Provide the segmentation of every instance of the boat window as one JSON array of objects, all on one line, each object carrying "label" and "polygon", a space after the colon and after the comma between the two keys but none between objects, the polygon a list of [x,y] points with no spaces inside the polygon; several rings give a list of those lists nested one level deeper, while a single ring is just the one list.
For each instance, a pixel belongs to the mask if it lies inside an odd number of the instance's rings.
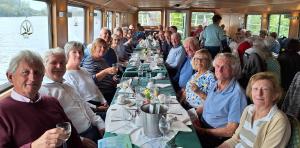
[{"label": "boat window", "polygon": [[289,31],[290,21],[289,17],[291,17],[287,14],[271,14],[269,18],[269,32],[276,32],[278,35],[278,37],[282,37],[283,36],[288,37]]},{"label": "boat window", "polygon": [[107,25],[106,23],[107,28],[111,30],[111,32],[113,28],[112,27],[112,12],[110,11],[108,11],[106,15],[106,21]]},{"label": "boat window", "polygon": [[212,18],[214,14],[215,13],[209,12],[192,12],[192,16],[191,25],[193,27],[195,27],[199,25],[206,26],[210,24],[212,24]]},{"label": "boat window", "polygon": [[116,15],[116,27],[121,27],[120,22],[120,13],[115,13]]},{"label": "boat window", "polygon": [[74,6],[72,6],[68,5],[68,41],[78,41],[84,43],[84,9],[80,7]]},{"label": "boat window", "polygon": [[162,24],[161,21],[161,11],[139,11],[138,14],[138,21],[141,25],[142,26],[157,26],[161,24]]},{"label": "boat window", "polygon": [[8,82],[6,76],[6,71],[8,67],[10,59],[14,55],[20,51],[25,49],[32,50],[42,55],[44,51],[50,48],[50,44],[51,40],[49,36],[50,36],[49,17],[49,10],[48,5],[45,1],[25,0],[19,0],[17,1],[7,0],[1,2],[0,9],[0,25],[1,23],[0,32],[0,81],[0,88],[4,88],[2,86],[7,86]]},{"label": "boat window", "polygon": [[247,15],[247,18],[246,29],[251,31],[253,35],[259,35],[259,31],[261,30],[261,21],[262,15]]},{"label": "boat window", "polygon": [[102,27],[102,12],[99,10],[94,10],[94,39],[98,38]]},{"label": "boat window", "polygon": [[187,22],[186,24],[187,20],[187,13],[185,12],[179,12],[173,11],[169,13],[169,22],[170,26],[176,26],[177,28],[177,32],[180,33],[181,37],[181,39],[185,39],[186,37],[186,30]]}]

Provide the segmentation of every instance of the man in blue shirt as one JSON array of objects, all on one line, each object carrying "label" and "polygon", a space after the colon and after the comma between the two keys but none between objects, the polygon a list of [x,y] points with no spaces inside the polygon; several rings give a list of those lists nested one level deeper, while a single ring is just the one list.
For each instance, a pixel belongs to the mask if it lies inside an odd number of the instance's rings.
[{"label": "man in blue shirt", "polygon": [[186,54],[186,56],[184,61],[180,69],[177,73],[175,77],[174,78],[175,81],[178,82],[179,89],[185,89],[186,84],[193,74],[194,72],[191,62],[194,55],[197,50],[200,50],[199,46],[199,42],[193,37],[189,37],[184,40],[184,46],[183,44]]},{"label": "man in blue shirt", "polygon": [[[236,79],[240,73],[240,66],[239,59],[233,55],[229,53],[222,53],[217,55],[213,62],[213,65],[215,69],[215,74],[217,81],[214,87],[209,91],[206,99],[204,103],[203,109],[202,116],[200,120],[201,124],[200,128],[195,121],[195,126],[198,132],[202,136],[199,136],[200,140],[202,141],[203,147],[216,147],[222,143],[228,138],[232,136],[238,126],[243,111],[247,104],[246,97],[243,89],[238,83]],[[196,110],[201,110],[200,108]]]},{"label": "man in blue shirt", "polygon": [[179,33],[173,33],[171,36],[171,42],[173,46],[170,51],[166,60],[166,66],[169,72],[169,74],[171,77],[171,78],[175,76],[178,70],[180,70],[181,66],[183,63],[186,55],[185,51],[182,46],[180,40],[181,42],[181,38]]}]

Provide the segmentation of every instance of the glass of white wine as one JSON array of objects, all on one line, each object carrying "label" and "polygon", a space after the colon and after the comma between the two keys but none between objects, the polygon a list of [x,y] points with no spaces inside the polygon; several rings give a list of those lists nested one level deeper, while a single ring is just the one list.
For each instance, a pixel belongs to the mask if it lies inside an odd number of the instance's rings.
[{"label": "glass of white wine", "polygon": [[63,137],[65,138],[61,140],[63,140],[63,148],[67,148],[67,146],[66,142],[69,138],[71,134],[71,128],[72,130],[71,125],[71,123],[69,122],[64,122],[56,124],[56,127],[59,128],[63,128],[64,129],[66,133],[66,137]]}]

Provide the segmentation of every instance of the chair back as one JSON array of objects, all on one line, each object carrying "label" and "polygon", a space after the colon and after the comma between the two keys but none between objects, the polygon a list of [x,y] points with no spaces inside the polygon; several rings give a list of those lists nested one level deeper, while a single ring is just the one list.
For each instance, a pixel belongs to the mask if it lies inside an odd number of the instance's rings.
[{"label": "chair back", "polygon": [[300,123],[294,116],[288,115],[287,115],[291,125],[291,136],[287,146],[287,148],[300,148]]}]

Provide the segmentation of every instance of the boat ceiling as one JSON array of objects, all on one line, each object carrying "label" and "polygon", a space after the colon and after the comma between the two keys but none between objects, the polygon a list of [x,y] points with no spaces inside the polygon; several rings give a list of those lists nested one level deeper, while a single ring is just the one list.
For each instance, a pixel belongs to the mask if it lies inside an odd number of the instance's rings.
[{"label": "boat ceiling", "polygon": [[289,11],[300,10],[300,0],[84,0],[98,5],[104,6],[110,9],[114,9],[123,11],[127,11],[134,12],[138,10],[151,9],[159,8],[182,9],[202,9],[233,12],[250,12],[273,11]]}]

